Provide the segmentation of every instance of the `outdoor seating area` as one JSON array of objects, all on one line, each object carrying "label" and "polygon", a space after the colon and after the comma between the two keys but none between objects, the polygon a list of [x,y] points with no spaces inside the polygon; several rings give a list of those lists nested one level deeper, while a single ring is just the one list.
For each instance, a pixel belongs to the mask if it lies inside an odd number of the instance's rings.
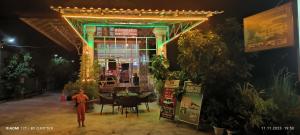
[{"label": "outdoor seating area", "polygon": [[111,106],[112,108],[112,114],[115,114],[115,107],[117,107],[117,112],[121,112],[122,115],[125,110],[126,118],[128,113],[128,112],[133,111],[138,115],[139,111],[138,106],[144,104],[147,112],[150,112],[149,103],[150,102],[155,101],[150,97],[154,97],[154,92],[149,90],[145,91],[141,91],[139,86],[132,86],[128,84],[122,84],[111,87],[100,87],[99,91],[100,95],[99,98],[99,102],[96,103],[102,106],[101,107],[100,113],[102,116],[103,112],[103,107],[107,106]]}]

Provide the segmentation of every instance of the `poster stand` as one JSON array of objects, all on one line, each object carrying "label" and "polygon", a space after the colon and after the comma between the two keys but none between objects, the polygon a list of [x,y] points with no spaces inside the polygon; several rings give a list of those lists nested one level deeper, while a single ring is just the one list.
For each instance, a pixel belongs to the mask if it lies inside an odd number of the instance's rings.
[{"label": "poster stand", "polygon": [[168,119],[173,120],[175,119],[176,105],[176,101],[175,92],[179,87],[179,80],[166,80],[165,83],[162,97],[161,102],[160,115],[159,120],[162,117]]},{"label": "poster stand", "polygon": [[200,115],[202,103],[203,95],[203,91],[201,85],[198,85],[194,84],[190,81],[185,81],[184,84],[184,89],[185,93],[184,93],[180,104],[178,120],[183,122],[197,126],[197,129],[199,129]]}]

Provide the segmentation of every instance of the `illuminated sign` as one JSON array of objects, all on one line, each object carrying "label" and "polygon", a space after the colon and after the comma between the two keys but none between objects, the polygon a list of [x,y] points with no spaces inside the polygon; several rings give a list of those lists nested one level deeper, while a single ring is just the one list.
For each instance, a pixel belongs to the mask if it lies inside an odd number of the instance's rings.
[{"label": "illuminated sign", "polygon": [[127,29],[115,28],[114,31],[114,35],[117,36],[126,36],[133,37],[137,37],[138,35],[137,29]]},{"label": "illuminated sign", "polygon": [[292,3],[290,2],[288,3],[280,6],[266,11],[246,18],[244,18],[244,29],[245,47],[245,51],[248,52],[252,52],[277,48],[292,46],[294,45],[294,31],[293,18]]}]

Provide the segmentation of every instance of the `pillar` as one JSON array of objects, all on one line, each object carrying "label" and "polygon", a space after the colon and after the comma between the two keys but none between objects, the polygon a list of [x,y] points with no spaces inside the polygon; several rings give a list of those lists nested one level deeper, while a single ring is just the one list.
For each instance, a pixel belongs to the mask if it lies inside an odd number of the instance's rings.
[{"label": "pillar", "polygon": [[96,27],[94,26],[88,26],[86,27],[87,37],[87,41],[88,45],[87,46],[87,50],[89,55],[90,61],[92,64],[94,61],[94,36],[96,29]]},{"label": "pillar", "polygon": [[83,68],[87,71],[85,73],[86,78],[84,79],[93,79],[93,75],[90,74],[93,73],[92,69],[93,71],[94,57],[94,36],[96,29],[96,27],[94,26],[88,26],[87,28],[86,26],[86,30],[87,34],[86,32],[87,35],[86,36],[87,44],[84,43],[82,51],[83,51],[82,55],[86,56],[86,58],[85,63],[81,63],[84,64],[80,66],[86,66]]},{"label": "pillar", "polygon": [[159,55],[163,55],[166,59],[167,57],[167,52],[166,45],[163,45],[163,44],[166,40],[167,34],[166,36],[167,32],[167,29],[165,28],[154,28],[153,31],[154,35],[155,33],[156,41],[156,54]]}]

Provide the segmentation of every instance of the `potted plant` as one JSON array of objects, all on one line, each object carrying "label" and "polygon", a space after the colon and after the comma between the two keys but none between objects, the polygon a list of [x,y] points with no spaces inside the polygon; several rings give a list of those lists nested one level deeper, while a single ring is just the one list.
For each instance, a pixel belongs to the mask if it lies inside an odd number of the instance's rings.
[{"label": "potted plant", "polygon": [[219,124],[214,123],[215,126],[213,126],[214,131],[215,135],[223,135],[224,133],[225,128],[222,126],[218,126]]},{"label": "potted plant", "polygon": [[225,116],[224,109],[225,111],[225,106],[216,100],[215,99],[211,99],[208,101],[208,105],[206,109],[206,114],[208,114],[207,119],[211,124],[214,129],[214,131],[215,135],[223,135],[225,129],[224,122],[226,117]]},{"label": "potted plant", "polygon": [[244,98],[245,98],[241,93],[239,89],[235,88],[231,88],[233,89],[228,90],[229,92],[227,96],[226,103],[226,109],[227,117],[225,121],[225,125],[227,130],[227,134],[229,135],[233,135],[237,134],[242,131],[243,131],[244,125],[246,124],[248,115],[246,114],[251,114],[251,112],[245,113],[243,112],[247,111],[251,111],[250,110],[248,107],[249,102],[245,102]]},{"label": "potted plant", "polygon": [[235,135],[240,133],[242,128],[243,128],[244,123],[243,125],[240,120],[241,119],[236,118],[240,116],[234,117],[235,116],[230,116],[225,122],[227,135]]},{"label": "potted plant", "polygon": [[[85,93],[89,98],[89,100],[94,100],[98,98],[99,96],[98,85],[96,81],[92,80],[91,81],[81,82],[81,86],[85,92]],[[87,104],[88,112],[90,112],[94,107],[94,102],[88,102]]]},{"label": "potted plant", "polygon": [[159,102],[160,102],[162,95],[163,90],[165,82],[166,78],[167,79],[169,71],[168,69],[169,65],[169,63],[167,59],[160,55],[158,55],[151,58],[152,63],[151,61],[150,71],[153,76],[154,80],[154,86],[157,93],[158,95],[159,93]]},{"label": "potted plant", "polygon": [[66,96],[67,101],[71,101],[73,99],[71,99],[74,94],[77,93],[80,87],[80,81],[78,80],[74,82],[68,82],[68,83],[64,85],[64,90],[63,88],[62,95],[65,96]]},{"label": "potted plant", "polygon": [[233,105],[237,107],[234,107],[240,109],[234,112],[239,112],[238,114],[243,118],[241,123],[244,125],[244,131],[248,134],[254,134],[259,132],[261,126],[267,123],[264,122],[270,122],[275,118],[274,113],[278,108],[274,103],[273,98],[263,98],[263,94],[265,93],[265,90],[257,90],[252,84],[248,83],[244,83],[244,85],[237,84],[237,91],[239,96],[237,98],[239,99],[238,103],[240,104],[236,105]]}]

